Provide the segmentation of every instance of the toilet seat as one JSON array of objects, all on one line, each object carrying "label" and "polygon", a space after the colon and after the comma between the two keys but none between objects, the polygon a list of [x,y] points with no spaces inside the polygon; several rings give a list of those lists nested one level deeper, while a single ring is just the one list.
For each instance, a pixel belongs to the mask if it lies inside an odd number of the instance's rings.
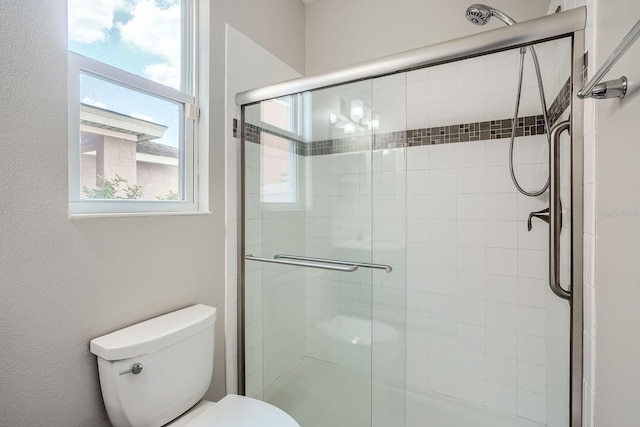
[{"label": "toilet seat", "polygon": [[232,395],[227,395],[217,403],[201,401],[186,413],[164,427],[301,427],[290,416],[280,409],[267,403],[244,396]]}]

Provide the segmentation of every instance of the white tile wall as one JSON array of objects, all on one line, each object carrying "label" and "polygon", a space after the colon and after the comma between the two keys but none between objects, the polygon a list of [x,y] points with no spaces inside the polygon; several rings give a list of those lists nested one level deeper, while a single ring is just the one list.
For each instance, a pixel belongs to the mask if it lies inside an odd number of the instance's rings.
[{"label": "white tile wall", "polygon": [[[263,272],[260,263],[245,263],[245,351],[246,393],[250,396],[262,398],[263,394],[264,365],[263,360],[264,353],[263,344]],[[246,171],[245,180],[245,202],[246,232],[247,236],[246,245],[246,252],[258,256],[263,255],[262,240],[262,210],[260,204],[260,164],[259,160],[260,152],[259,145],[248,143],[245,146]],[[233,283],[227,282],[228,289],[233,288]],[[227,347],[231,338],[229,331],[227,337]],[[226,381],[232,381],[228,376]],[[229,392],[229,382],[227,387]]]},{"label": "white tile wall", "polygon": [[[407,73],[407,92],[406,128],[413,129],[508,118],[512,117],[518,79],[519,57],[519,49],[506,52],[415,71]],[[542,66],[546,97],[552,101],[569,75],[560,75],[556,63],[557,47],[555,43],[545,43],[535,46]],[[535,115],[541,112],[536,79],[529,53],[523,81],[523,91],[520,115]],[[392,96],[380,98],[380,103],[391,102]],[[405,122],[397,122],[401,125],[392,130],[404,129]]]},{"label": "white tile wall", "polygon": [[[405,211],[393,206],[405,206],[404,176],[398,173],[399,167],[404,172],[404,157],[391,152],[375,160],[378,177],[374,192],[372,171],[373,163],[371,153],[361,152],[309,157],[310,165],[311,197],[307,213],[308,217],[316,220],[308,222],[306,233],[313,237],[307,241],[306,252],[310,256],[371,262],[370,255],[373,248],[371,234],[374,229],[385,239],[375,243],[389,252],[387,257],[398,257],[397,250],[389,245],[398,232],[404,235],[406,228]],[[307,312],[306,327],[308,339],[307,355],[334,364],[370,373],[372,368],[370,337],[361,336],[362,342],[352,343],[349,326],[352,320],[361,321],[361,333],[365,334],[370,331],[372,319],[372,299],[378,308],[384,305],[404,310],[404,298],[399,299],[393,289],[380,287],[372,290],[372,276],[369,270],[362,269],[355,273],[335,273],[317,270],[307,270]],[[373,205],[379,206],[377,217],[373,216]],[[324,212],[322,204],[329,204],[332,208]],[[384,370],[384,366],[378,365],[378,370]],[[321,222],[326,227],[316,227]]]},{"label": "white tile wall", "polygon": [[[546,237],[545,223],[536,223],[532,233],[527,233],[525,219],[519,211],[530,207],[531,203],[518,199],[506,166],[481,167],[485,164],[494,164],[506,148],[503,141],[494,141],[407,148],[408,230],[407,256],[410,317],[407,334],[407,357],[409,370],[423,373],[419,381],[408,381],[408,387],[414,386],[538,421],[546,419],[546,339],[547,335],[546,298],[549,291],[545,280],[539,277],[546,274]],[[537,137],[521,138],[520,144],[544,149]],[[421,294],[419,300],[430,305],[422,310],[414,299]],[[430,178],[428,187],[418,182],[426,176]],[[537,180],[544,182],[544,175],[540,173]],[[418,231],[421,226],[429,230]]]}]

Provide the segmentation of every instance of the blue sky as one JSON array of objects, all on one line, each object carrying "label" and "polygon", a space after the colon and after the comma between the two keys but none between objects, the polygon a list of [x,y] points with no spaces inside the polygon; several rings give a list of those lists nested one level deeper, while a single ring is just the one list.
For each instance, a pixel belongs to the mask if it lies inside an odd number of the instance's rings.
[{"label": "blue sky", "polygon": [[[69,49],[73,51],[127,71],[175,88],[180,87],[180,0],[69,0]],[[175,104],[85,75],[81,80],[80,97],[81,102],[164,125],[169,127],[163,138],[155,141],[173,146],[178,146],[179,109]]]}]

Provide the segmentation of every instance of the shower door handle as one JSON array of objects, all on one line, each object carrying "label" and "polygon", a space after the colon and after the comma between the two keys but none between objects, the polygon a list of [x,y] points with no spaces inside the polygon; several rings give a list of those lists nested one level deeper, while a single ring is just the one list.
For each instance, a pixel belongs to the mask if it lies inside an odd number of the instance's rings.
[{"label": "shower door handle", "polygon": [[341,265],[329,263],[313,262],[299,261],[295,260],[281,259],[258,257],[249,254],[244,256],[246,260],[278,264],[302,267],[328,270],[342,272],[353,272],[359,269],[357,265]]},{"label": "shower door handle", "polygon": [[552,292],[559,297],[568,300],[571,298],[571,292],[564,289],[560,284],[560,236],[562,224],[562,209],[560,197],[560,136],[562,132],[570,129],[571,122],[567,120],[555,125],[551,130],[551,143],[549,151],[549,177],[550,181],[549,188],[550,191],[549,212],[549,284]]},{"label": "shower door handle", "polygon": [[361,267],[384,270],[388,273],[392,272],[392,268],[390,265],[378,264],[367,263],[355,261],[347,261],[331,259],[320,258],[283,254],[278,254],[273,257],[276,259],[283,259],[296,260],[316,262],[333,264],[354,266]]}]

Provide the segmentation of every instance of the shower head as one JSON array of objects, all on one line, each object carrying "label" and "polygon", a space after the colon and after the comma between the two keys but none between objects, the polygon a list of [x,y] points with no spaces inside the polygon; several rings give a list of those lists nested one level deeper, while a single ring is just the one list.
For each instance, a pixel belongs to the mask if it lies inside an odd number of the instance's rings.
[{"label": "shower head", "polygon": [[466,16],[467,20],[476,25],[485,25],[489,20],[492,14],[489,7],[481,4],[475,4],[466,9]]},{"label": "shower head", "polygon": [[507,15],[500,11],[489,6],[482,4],[474,4],[467,9],[466,14],[466,18],[472,23],[476,25],[484,25],[490,20],[491,16],[494,16],[502,21],[508,25],[513,25],[517,23],[517,22]]}]

